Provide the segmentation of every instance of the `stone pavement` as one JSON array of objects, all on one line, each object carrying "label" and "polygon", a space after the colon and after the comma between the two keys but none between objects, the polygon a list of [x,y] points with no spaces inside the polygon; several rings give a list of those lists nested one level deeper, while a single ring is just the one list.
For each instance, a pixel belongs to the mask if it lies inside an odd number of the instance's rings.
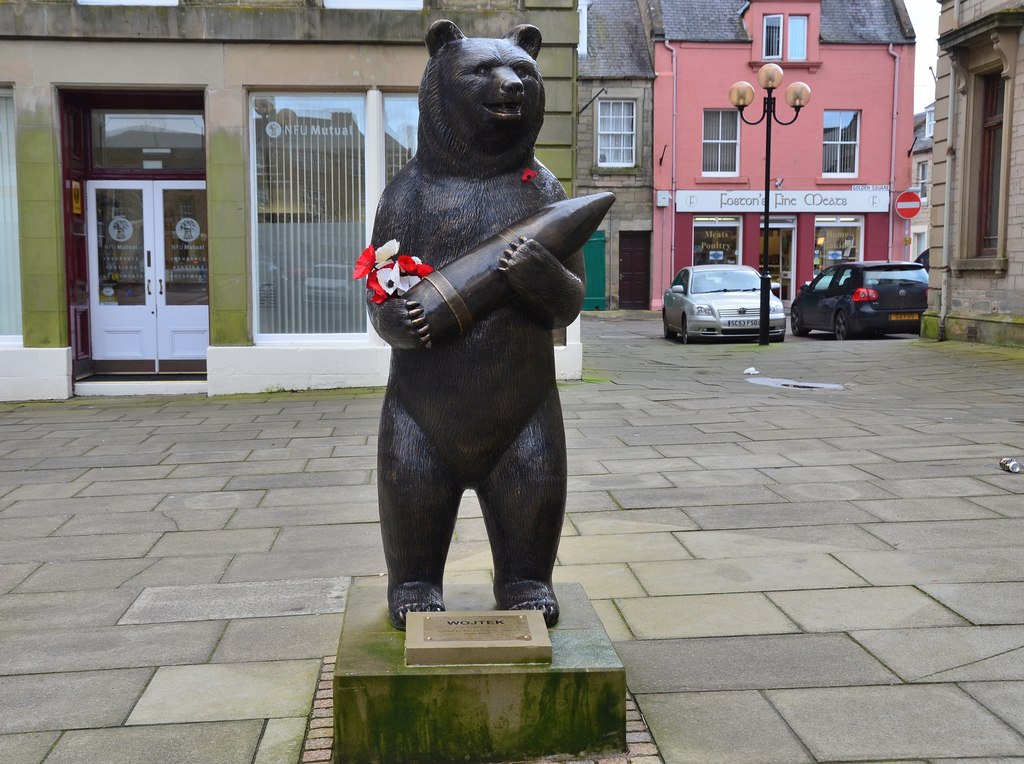
[{"label": "stone pavement", "polygon": [[[895,338],[835,342],[827,335],[788,339],[783,345],[683,345],[663,340],[658,315],[608,312],[584,317],[586,380],[561,389],[570,453],[570,494],[556,580],[583,582],[627,667],[628,684],[657,744],[634,750],[633,762],[787,764],[849,761],[1024,762],[1024,477],[999,470],[999,457],[1024,457],[1024,350]],[[384,566],[376,519],[374,476],[379,390],[210,398],[77,399],[62,403],[0,404],[0,763],[99,764],[126,762],[294,763],[301,757],[324,658],[333,654],[348,586],[356,576],[381,580]],[[449,562],[449,581],[486,582],[490,559],[478,506],[470,494],[464,502]]]}]

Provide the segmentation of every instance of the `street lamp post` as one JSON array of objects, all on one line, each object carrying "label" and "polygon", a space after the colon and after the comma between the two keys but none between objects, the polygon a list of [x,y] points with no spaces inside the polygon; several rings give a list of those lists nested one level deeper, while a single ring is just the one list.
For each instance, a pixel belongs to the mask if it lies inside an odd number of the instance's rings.
[{"label": "street lamp post", "polygon": [[773,122],[783,126],[789,125],[796,121],[801,109],[808,104],[811,94],[809,86],[802,82],[794,82],[785,90],[785,100],[794,110],[794,116],[787,121],[780,119],[776,112],[776,100],[774,92],[782,83],[784,73],[781,67],[771,62],[761,67],[757,77],[758,83],[766,92],[763,101],[763,113],[759,119],[752,121],[745,118],[744,109],[754,100],[754,87],[746,81],[739,81],[733,84],[729,91],[729,101],[736,107],[743,122],[753,126],[765,122],[766,129],[764,193],[763,239],[761,270],[759,332],[759,345],[769,345],[769,320],[771,275],[769,269],[769,236],[771,157],[772,146],[771,142]]}]

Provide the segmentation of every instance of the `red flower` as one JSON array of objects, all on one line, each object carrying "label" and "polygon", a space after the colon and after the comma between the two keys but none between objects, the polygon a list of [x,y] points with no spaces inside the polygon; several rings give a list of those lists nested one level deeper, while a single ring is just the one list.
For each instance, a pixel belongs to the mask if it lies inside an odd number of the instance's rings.
[{"label": "red flower", "polygon": [[373,246],[369,245],[358,258],[354,268],[353,279],[358,280],[370,274],[374,267],[376,254]]},{"label": "red flower", "polygon": [[403,274],[411,275],[419,277],[426,276],[434,270],[431,266],[417,261],[411,256],[403,255],[398,257],[398,264]]},{"label": "red flower", "polygon": [[523,170],[521,177],[522,182],[526,183],[531,181],[537,176],[537,172],[531,168],[527,168]]},{"label": "red flower", "polygon": [[372,292],[371,301],[378,305],[383,303],[389,296],[388,292],[384,288],[379,282],[376,270],[372,270],[368,275],[366,284],[368,289]]}]

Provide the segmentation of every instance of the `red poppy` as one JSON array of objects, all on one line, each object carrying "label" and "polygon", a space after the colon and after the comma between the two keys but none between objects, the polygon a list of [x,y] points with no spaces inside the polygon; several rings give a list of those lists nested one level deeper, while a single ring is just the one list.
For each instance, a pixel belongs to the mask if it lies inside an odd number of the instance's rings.
[{"label": "red poppy", "polygon": [[366,284],[368,289],[372,292],[371,301],[377,304],[381,304],[388,298],[389,294],[379,282],[377,275],[377,271],[373,270],[368,275]]},{"label": "red poppy", "polygon": [[412,257],[407,255],[398,256],[398,264],[402,273],[419,277],[426,276],[434,270],[431,266],[417,261]]},{"label": "red poppy", "polygon": [[363,252],[357,260],[354,268],[353,279],[358,280],[368,275],[372,270],[375,263],[375,248],[370,244]]},{"label": "red poppy", "polygon": [[537,172],[531,168],[527,168],[523,170],[521,177],[522,182],[526,183],[531,181],[537,176]]}]

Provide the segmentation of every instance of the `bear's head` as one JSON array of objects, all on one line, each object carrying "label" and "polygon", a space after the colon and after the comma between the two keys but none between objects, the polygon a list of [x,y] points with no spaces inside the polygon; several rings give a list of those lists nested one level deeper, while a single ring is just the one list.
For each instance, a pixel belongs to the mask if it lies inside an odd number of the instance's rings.
[{"label": "bear's head", "polygon": [[541,45],[541,32],[532,25],[518,25],[503,38],[467,38],[451,20],[433,22],[426,34],[426,43],[430,55],[419,91],[419,132],[418,161],[453,174],[487,175],[527,166],[533,159],[534,145],[542,125],[545,106],[544,86],[536,61]]}]

